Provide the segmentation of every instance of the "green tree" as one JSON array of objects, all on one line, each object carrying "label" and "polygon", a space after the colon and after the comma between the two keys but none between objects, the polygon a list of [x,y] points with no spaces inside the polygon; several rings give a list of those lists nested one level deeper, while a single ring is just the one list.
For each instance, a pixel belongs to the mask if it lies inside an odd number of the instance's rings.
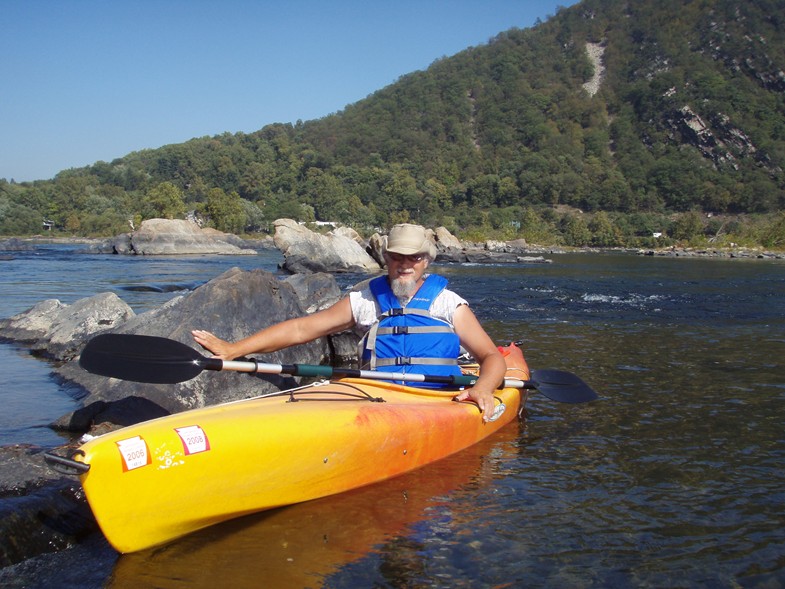
[{"label": "green tree", "polygon": [[704,229],[704,225],[702,217],[698,212],[693,210],[678,217],[674,224],[672,236],[676,240],[689,242],[703,235]]},{"label": "green tree", "polygon": [[160,183],[148,191],[145,196],[145,200],[148,212],[148,218],[156,217],[170,219],[180,218],[186,213],[186,208],[182,192],[179,188],[169,181],[165,181]]},{"label": "green tree", "polygon": [[266,221],[267,221],[263,212],[258,205],[241,198],[240,201],[247,219],[245,230],[254,233],[260,231],[266,227]]},{"label": "green tree", "polygon": [[220,188],[213,188],[208,193],[205,207],[205,211],[212,226],[220,231],[231,233],[240,233],[244,230],[248,220],[248,216],[242,203],[242,200],[237,192],[232,192],[227,194]]},{"label": "green tree", "polygon": [[447,187],[437,179],[432,177],[426,180],[423,192],[427,210],[432,213],[442,211],[450,208],[451,202],[450,196]]},{"label": "green tree", "polygon": [[520,224],[519,233],[528,243],[539,244],[553,243],[555,240],[555,233],[553,224],[550,221],[546,220],[531,207],[527,207],[524,211],[520,219]]},{"label": "green tree", "polygon": [[364,205],[356,195],[351,195],[345,201],[347,206],[342,222],[353,227],[360,229],[371,229],[375,223],[375,216],[373,211],[368,207]]},{"label": "green tree", "polygon": [[761,238],[761,242],[765,247],[780,248],[785,248],[785,212],[780,212],[777,216],[773,218],[769,224],[765,227]]},{"label": "green tree", "polygon": [[415,218],[420,211],[422,203],[421,193],[417,189],[416,182],[409,171],[400,166],[394,166],[391,172],[385,174],[382,181],[381,191],[386,196],[386,202],[382,203],[389,212],[397,212],[399,220],[402,213],[406,213],[407,219],[396,222],[406,222],[411,218]]},{"label": "green tree", "polygon": [[326,221],[337,221],[346,222],[349,214],[348,195],[344,187],[336,177],[317,168],[310,168],[307,173],[307,179],[305,184],[306,200],[314,208],[317,220]]},{"label": "green tree", "polygon": [[279,192],[269,197],[261,208],[267,220],[272,221],[281,218],[287,218],[299,221],[311,221],[315,220],[312,213],[313,211],[312,207],[302,205],[295,196],[284,192]]},{"label": "green tree", "polygon": [[586,223],[583,218],[572,214],[567,214],[563,219],[561,225],[561,231],[566,245],[577,247],[587,246],[591,244],[592,235]]},{"label": "green tree", "polygon": [[78,214],[74,212],[68,215],[65,222],[65,227],[66,231],[73,233],[79,232],[81,228],[81,220]]},{"label": "green tree", "polygon": [[600,211],[594,215],[587,227],[591,233],[591,245],[597,247],[611,247],[623,245],[623,240],[619,231],[613,223],[607,213]]},{"label": "green tree", "polygon": [[12,236],[21,235],[27,235],[39,233],[42,228],[42,216],[35,211],[27,207],[0,198],[0,235]]}]

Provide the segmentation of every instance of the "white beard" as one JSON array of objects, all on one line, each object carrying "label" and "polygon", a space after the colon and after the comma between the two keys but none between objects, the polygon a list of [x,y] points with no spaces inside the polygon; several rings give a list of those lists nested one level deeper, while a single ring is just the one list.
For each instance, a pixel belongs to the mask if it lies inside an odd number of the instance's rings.
[{"label": "white beard", "polygon": [[391,288],[394,294],[402,305],[403,307],[412,297],[417,289],[417,285],[414,281],[397,278],[391,281]]}]

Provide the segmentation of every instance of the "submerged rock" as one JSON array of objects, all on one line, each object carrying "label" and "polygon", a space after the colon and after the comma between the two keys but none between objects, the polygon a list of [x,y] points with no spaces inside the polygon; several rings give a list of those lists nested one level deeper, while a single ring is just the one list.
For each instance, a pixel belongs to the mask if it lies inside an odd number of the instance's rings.
[{"label": "submerged rock", "polygon": [[41,449],[29,446],[11,446],[0,448],[0,569],[38,555],[62,550],[71,546],[99,529],[86,502],[78,479],[60,474],[52,469],[45,463]]}]

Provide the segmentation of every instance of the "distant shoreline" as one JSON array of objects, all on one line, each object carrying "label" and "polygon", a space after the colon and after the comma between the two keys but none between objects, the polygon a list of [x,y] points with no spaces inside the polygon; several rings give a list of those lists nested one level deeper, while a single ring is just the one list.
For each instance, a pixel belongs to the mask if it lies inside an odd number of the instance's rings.
[{"label": "distant shoreline", "polygon": [[[532,244],[525,249],[530,253],[559,255],[569,253],[623,253],[655,257],[704,258],[741,259],[762,259],[785,260],[785,252],[751,249],[753,248],[701,248],[679,247],[655,248],[596,248],[586,247],[576,248],[561,246],[545,246]],[[43,235],[19,237],[8,236],[0,237],[0,251],[4,241],[15,240],[26,243],[43,244],[47,243],[58,244],[90,244],[103,242],[108,238],[72,237],[50,237]]]},{"label": "distant shoreline", "polygon": [[104,241],[106,238],[74,237],[49,237],[41,235],[35,235],[37,236],[18,237],[10,236],[3,237],[0,242],[13,239],[28,243],[52,243],[75,244],[86,244]]}]

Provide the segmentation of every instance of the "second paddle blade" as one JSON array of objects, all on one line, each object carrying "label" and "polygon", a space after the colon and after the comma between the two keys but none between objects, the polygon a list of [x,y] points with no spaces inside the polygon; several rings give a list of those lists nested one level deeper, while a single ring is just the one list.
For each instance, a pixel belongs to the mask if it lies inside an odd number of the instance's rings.
[{"label": "second paddle blade", "polygon": [[545,396],[555,401],[567,403],[583,403],[598,399],[597,393],[575,374],[565,371],[549,369],[542,369],[532,371],[532,378],[537,389]]}]

